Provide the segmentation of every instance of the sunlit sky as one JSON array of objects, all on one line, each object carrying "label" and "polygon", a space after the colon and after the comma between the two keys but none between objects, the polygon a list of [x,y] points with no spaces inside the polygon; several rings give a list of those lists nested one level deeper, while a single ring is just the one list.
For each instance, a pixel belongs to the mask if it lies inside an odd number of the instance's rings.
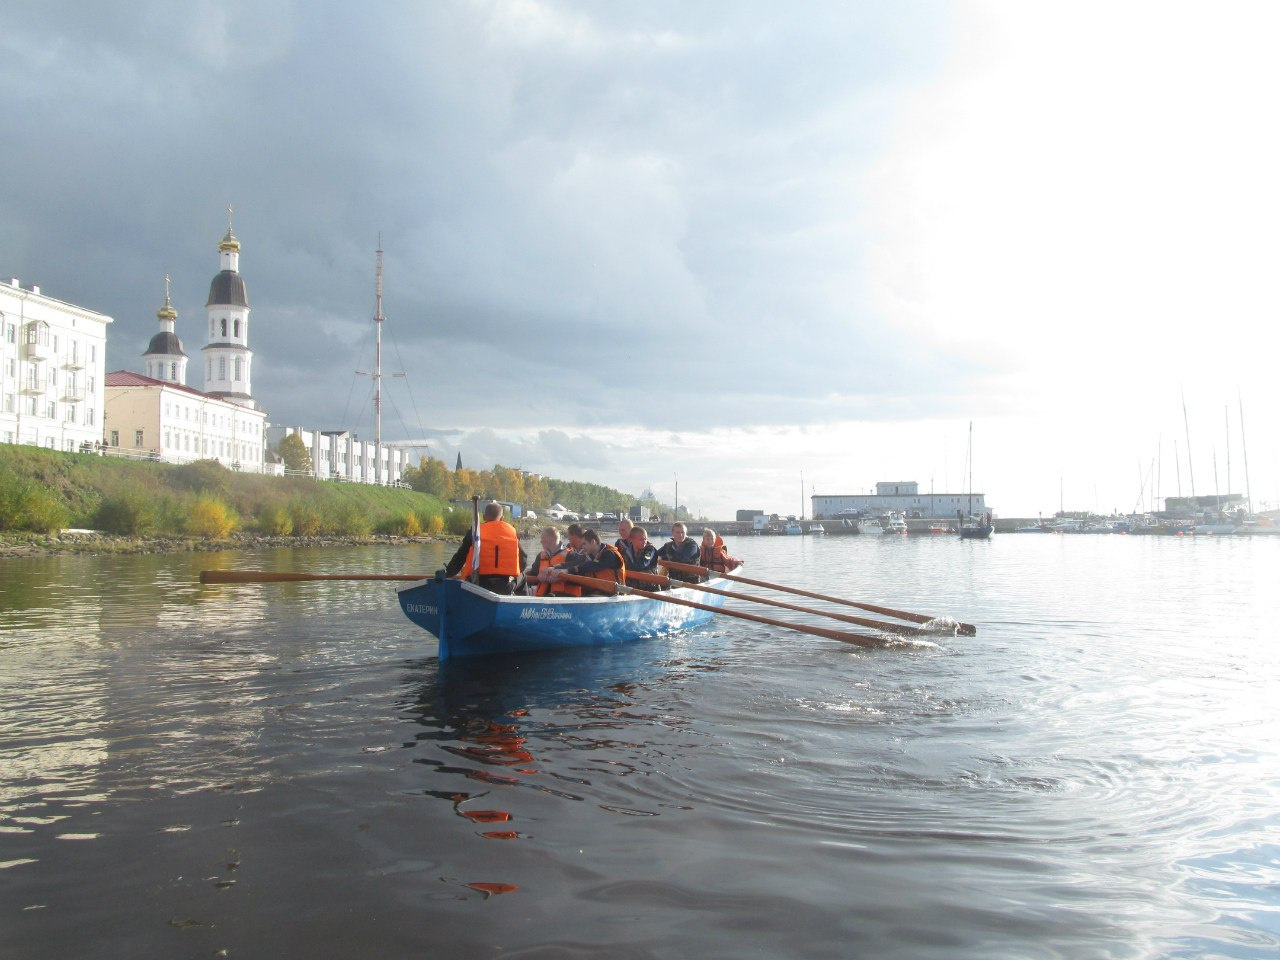
[{"label": "sunlit sky", "polygon": [[139,369],[169,273],[194,387],[199,387],[204,304],[230,202],[250,299],[255,394],[274,423],[373,434],[370,379],[374,254],[380,236],[385,252],[385,374],[383,436],[473,467],[504,465],[673,498],[713,518],[747,507],[794,514],[802,494],[867,493],[878,480],[917,480],[923,490],[964,492],[969,424],[973,424],[972,482],[1005,517],[1077,509],[1126,512],[1168,495],[1245,492],[1245,439],[1252,499],[1280,505],[1280,347],[1273,265],[1280,261],[1280,132],[1273,101],[1280,84],[1278,3],[587,3],[583,2],[223,3],[13,3],[0,36],[0,101],[7,132],[0,158],[0,273],[110,316],[108,369]]}]

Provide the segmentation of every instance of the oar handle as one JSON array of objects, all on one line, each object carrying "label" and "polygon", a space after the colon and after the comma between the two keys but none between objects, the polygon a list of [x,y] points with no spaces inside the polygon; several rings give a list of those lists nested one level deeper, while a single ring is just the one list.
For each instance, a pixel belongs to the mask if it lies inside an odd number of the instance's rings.
[{"label": "oar handle", "polygon": [[411,574],[324,574],[230,570],[205,570],[200,572],[200,582],[204,584],[305,582],[316,581],[413,581],[429,579],[429,575]]}]

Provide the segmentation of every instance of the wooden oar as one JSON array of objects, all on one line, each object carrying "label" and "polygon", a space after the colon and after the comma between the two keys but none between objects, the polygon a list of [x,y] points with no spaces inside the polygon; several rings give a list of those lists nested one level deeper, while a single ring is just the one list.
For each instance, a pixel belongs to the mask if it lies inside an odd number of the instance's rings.
[{"label": "wooden oar", "polygon": [[261,583],[325,581],[412,581],[429,579],[430,575],[412,574],[328,574],[227,570],[203,570],[200,575],[200,582],[205,584],[226,583]]},{"label": "wooden oar", "polygon": [[821,616],[901,635],[913,636],[926,635],[932,632],[916,627],[848,615],[807,607],[733,591],[725,590],[697,583],[671,579],[664,576],[637,571],[627,571],[627,579],[636,579],[666,587],[679,588],[688,588],[736,599],[751,601],[780,608]]},{"label": "wooden oar", "polygon": [[570,582],[612,593],[634,594],[656,600],[709,611],[714,613],[788,629],[866,647],[880,646],[884,640],[870,636],[779,620],[739,611],[727,609],[667,595],[616,584],[612,581],[563,573],[562,578]]},{"label": "wooden oar", "polygon": [[[724,573],[699,566],[663,560],[664,565],[670,569],[709,576],[718,577],[811,598],[845,605],[917,623],[929,623],[939,619],[932,616],[904,611],[811,592],[770,582],[753,579],[729,573]],[[964,636],[976,636],[976,626],[960,622],[957,626],[957,634]]]}]

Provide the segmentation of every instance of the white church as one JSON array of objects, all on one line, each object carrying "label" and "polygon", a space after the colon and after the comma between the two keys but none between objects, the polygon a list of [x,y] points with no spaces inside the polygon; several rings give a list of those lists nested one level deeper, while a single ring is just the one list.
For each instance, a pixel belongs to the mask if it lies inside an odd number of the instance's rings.
[{"label": "white church", "polygon": [[130,451],[170,462],[212,458],[231,468],[262,472],[266,463],[266,413],[251,395],[252,352],[248,348],[250,310],[245,283],[239,272],[240,243],[233,234],[229,220],[227,231],[219,245],[220,270],[211,283],[207,305],[209,340],[204,348],[204,391],[186,386],[188,357],[176,332],[177,312],[172,308],[167,277],[165,303],[156,313],[161,329],[151,340],[143,357],[145,374],[117,370],[106,375],[106,414],[104,430],[109,450]]},{"label": "white church", "polygon": [[311,431],[298,427],[270,429],[266,412],[251,394],[252,352],[248,347],[250,309],[245,282],[239,271],[240,243],[233,233],[229,215],[227,232],[219,244],[219,271],[211,282],[207,303],[208,341],[202,349],[204,364],[204,390],[186,386],[188,357],[176,330],[177,314],[172,305],[167,277],[165,304],[156,312],[160,326],[143,355],[143,373],[118,371],[107,374],[104,431],[109,452],[176,462],[212,458],[233,469],[280,474],[285,470],[269,452],[285,434],[298,433],[310,453],[313,477],[367,483],[398,484],[407,461],[403,450],[361,441],[347,431]]}]

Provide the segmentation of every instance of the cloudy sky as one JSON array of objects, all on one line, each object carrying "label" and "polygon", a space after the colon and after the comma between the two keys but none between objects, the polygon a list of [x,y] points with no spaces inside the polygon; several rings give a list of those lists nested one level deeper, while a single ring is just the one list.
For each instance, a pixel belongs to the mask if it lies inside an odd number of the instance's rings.
[{"label": "cloudy sky", "polygon": [[973,421],[973,483],[1004,516],[1068,509],[1129,510],[1152,494],[1187,493],[1244,492],[1244,436],[1254,500],[1280,501],[1280,336],[1275,275],[1280,256],[1279,4],[931,2],[373,2],[206,0],[117,4],[21,0],[7,5],[0,40],[0,274],[111,316],[108,369],[139,369],[168,273],[196,388],[206,299],[230,202],[252,309],[253,391],[275,423],[372,433],[371,370],[375,247],[385,248],[385,374],[384,437],[423,440],[433,454],[478,468],[500,464],[658,494],[719,518],[742,506],[795,513],[805,492],[864,493],[879,480],[918,480],[924,490],[963,490],[969,422]]}]

